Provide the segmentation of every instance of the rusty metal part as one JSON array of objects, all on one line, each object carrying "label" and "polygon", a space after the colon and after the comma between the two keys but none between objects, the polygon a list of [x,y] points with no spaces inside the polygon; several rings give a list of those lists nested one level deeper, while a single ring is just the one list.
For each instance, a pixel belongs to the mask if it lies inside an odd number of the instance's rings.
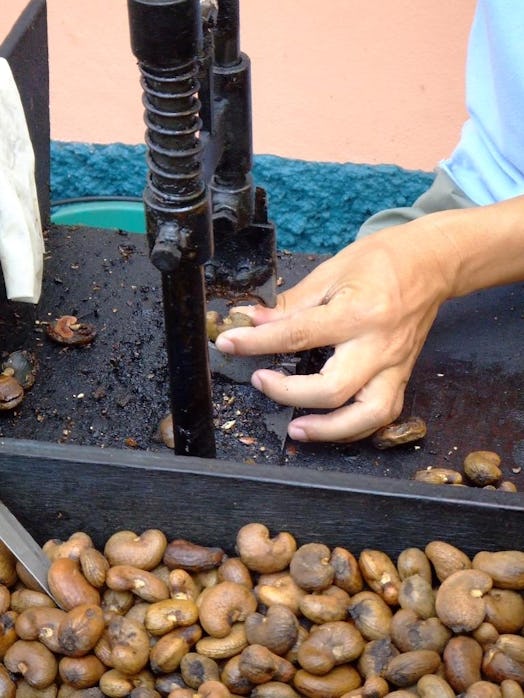
[{"label": "rusty metal part", "polygon": [[251,170],[253,162],[252,142],[251,69],[249,57],[240,50],[239,29],[239,0],[219,0],[217,15],[204,24],[207,29],[205,36],[212,36],[204,45],[207,52],[204,56],[205,69],[201,96],[203,107],[203,137],[206,144],[205,168],[212,200],[215,251],[213,259],[205,264],[207,298],[221,296],[237,300],[250,299],[273,307],[276,302],[276,242],[274,225],[268,220],[265,190],[254,186]]}]

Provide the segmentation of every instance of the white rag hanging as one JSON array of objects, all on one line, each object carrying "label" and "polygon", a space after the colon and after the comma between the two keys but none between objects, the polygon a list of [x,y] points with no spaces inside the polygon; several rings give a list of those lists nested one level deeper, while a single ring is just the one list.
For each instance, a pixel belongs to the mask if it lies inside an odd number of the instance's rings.
[{"label": "white rag hanging", "polygon": [[34,172],[35,168],[35,158],[19,93],[9,65],[5,58],[0,58],[0,260],[8,299],[36,304],[40,298],[42,281],[44,245]]}]

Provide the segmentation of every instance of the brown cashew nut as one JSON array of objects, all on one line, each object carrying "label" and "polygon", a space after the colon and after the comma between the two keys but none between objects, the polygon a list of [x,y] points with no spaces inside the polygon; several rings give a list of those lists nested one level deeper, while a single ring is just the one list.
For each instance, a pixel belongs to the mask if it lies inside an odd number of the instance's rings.
[{"label": "brown cashew nut", "polygon": [[386,680],[398,687],[403,688],[416,684],[422,676],[436,672],[440,665],[441,661],[439,654],[431,650],[416,650],[402,653],[390,660],[384,671],[383,675]]},{"label": "brown cashew nut", "polygon": [[369,549],[363,549],[359,557],[359,566],[363,576],[369,587],[381,596],[388,605],[396,605],[398,601],[398,595],[401,582],[396,567],[389,556],[382,551]]},{"label": "brown cashew nut", "polygon": [[240,558],[226,558],[221,564],[217,571],[218,576],[216,581],[231,581],[242,584],[250,589],[254,586],[250,571]]},{"label": "brown cashew nut", "polygon": [[277,604],[287,606],[295,615],[299,614],[300,599],[307,593],[299,587],[295,581],[289,574],[283,572],[270,575],[264,575],[260,577],[258,583],[254,589],[256,597],[261,604],[270,607]]},{"label": "brown cashew nut", "polygon": [[109,588],[118,591],[131,591],[140,598],[150,603],[155,603],[169,598],[169,589],[167,584],[151,572],[129,565],[114,565],[108,571],[106,577],[106,583]]},{"label": "brown cashew nut", "polygon": [[483,650],[479,643],[471,637],[460,635],[451,638],[446,645],[443,653],[444,669],[445,678],[456,693],[460,693],[466,690],[469,685],[481,680],[481,667],[483,655]]},{"label": "brown cashew nut", "polygon": [[245,628],[245,623],[234,623],[229,634],[224,637],[219,638],[208,636],[204,637],[196,643],[196,649],[199,654],[215,660],[228,659],[239,654],[248,644]]},{"label": "brown cashew nut", "polygon": [[486,603],[483,595],[491,589],[493,582],[489,575],[479,570],[470,569],[455,572],[445,579],[437,590],[435,605],[437,615],[444,624],[456,633],[464,633],[471,632],[483,622],[486,614]]},{"label": "brown cashew nut", "polygon": [[94,655],[87,655],[80,657],[62,657],[59,662],[58,667],[59,676],[63,683],[77,690],[80,690],[97,686],[100,679],[107,669],[101,661]]},{"label": "brown cashew nut", "polygon": [[0,663],[0,695],[4,698],[15,698],[17,689],[17,687],[15,683],[10,676],[7,670]]},{"label": "brown cashew nut", "polygon": [[299,693],[309,698],[337,698],[361,685],[361,679],[357,671],[350,665],[343,665],[334,668],[328,673],[321,676],[311,674],[302,669],[297,671],[293,680],[293,684]]},{"label": "brown cashew nut", "polygon": [[242,675],[239,668],[240,662],[240,655],[238,654],[227,660],[222,669],[221,676],[221,680],[231,693],[235,695],[246,696],[250,695],[255,685]]},{"label": "brown cashew nut", "polygon": [[177,539],[168,543],[163,558],[163,562],[170,569],[180,568],[190,572],[200,572],[210,570],[219,566],[224,558],[225,553],[221,548],[201,546],[183,539]]},{"label": "brown cashew nut", "polygon": [[505,589],[524,590],[524,552],[515,550],[504,550],[506,551],[490,552],[484,551],[477,553],[473,559],[473,568],[483,571],[492,577],[494,586]]},{"label": "brown cashew nut", "polygon": [[497,453],[490,451],[473,451],[466,456],[463,462],[463,468],[465,473],[468,478],[475,486],[482,487],[489,485],[496,485],[502,478],[502,472],[500,468],[501,458]]},{"label": "brown cashew nut", "polygon": [[331,554],[330,550],[326,545],[319,543],[308,543],[299,547],[291,559],[289,566],[289,571],[296,584],[305,591],[320,591],[330,586],[334,582],[335,571],[331,563]]},{"label": "brown cashew nut", "polygon": [[62,622],[67,616],[66,612],[58,608],[36,607],[32,607],[25,610],[17,616],[14,625],[16,632],[20,639],[27,640],[38,640],[44,644],[48,649],[55,653],[60,653],[60,646],[58,638],[58,630]]},{"label": "brown cashew nut", "polygon": [[2,374],[0,374],[0,411],[7,411],[16,408],[23,400],[25,393],[23,388],[13,376]]},{"label": "brown cashew nut", "polygon": [[524,638],[522,635],[510,634],[500,634],[495,643],[495,647],[516,661],[524,664]]},{"label": "brown cashew nut", "polygon": [[3,657],[10,646],[11,647],[18,638],[18,634],[16,630],[16,624],[17,614],[13,611],[7,611],[0,615],[0,661]]},{"label": "brown cashew nut", "polygon": [[178,598],[171,598],[151,604],[146,610],[144,621],[145,628],[153,635],[162,635],[170,631],[179,626],[190,626],[197,622],[199,615],[199,610],[195,602],[190,599]]},{"label": "brown cashew nut", "polygon": [[109,569],[109,563],[103,554],[94,548],[88,548],[80,552],[79,560],[82,573],[88,582],[94,587],[99,589],[103,587],[106,581],[106,576]]},{"label": "brown cashew nut", "polygon": [[400,609],[393,616],[391,627],[391,638],[397,647],[403,652],[413,651],[421,649],[432,650],[441,653],[452,634],[449,628],[445,626],[439,618],[435,617],[424,619],[420,617],[411,609]]},{"label": "brown cashew nut", "polygon": [[415,416],[411,416],[401,422],[395,422],[381,428],[372,435],[372,442],[375,447],[382,450],[419,440],[425,437],[427,432],[427,427],[425,422],[421,417]]},{"label": "brown cashew nut", "polygon": [[288,684],[281,682],[271,681],[263,684],[260,684],[253,689],[250,695],[250,698],[299,698],[298,693]]},{"label": "brown cashew nut", "polygon": [[420,678],[417,683],[417,690],[420,698],[455,698],[455,692],[444,678],[434,674],[427,674]]},{"label": "brown cashew nut", "polygon": [[444,541],[432,541],[425,546],[425,553],[431,563],[440,582],[443,582],[446,577],[459,570],[468,569],[472,566],[469,558],[459,549]]},{"label": "brown cashew nut", "polygon": [[104,615],[101,607],[96,605],[85,604],[77,606],[69,611],[62,620],[57,630],[58,643],[60,648],[60,653],[72,657],[80,657],[92,651],[104,631],[105,625]]},{"label": "brown cashew nut", "polygon": [[316,594],[307,594],[300,600],[299,609],[304,616],[313,623],[318,624],[347,619],[347,610],[350,600],[349,594],[338,586],[333,585]]},{"label": "brown cashew nut", "polygon": [[351,595],[355,594],[363,590],[364,585],[361,572],[356,557],[349,551],[342,547],[336,547],[332,550],[330,562],[335,572],[333,583],[337,586],[343,589]]},{"label": "brown cashew nut", "polygon": [[126,530],[115,532],[107,541],[104,548],[104,554],[111,566],[124,564],[150,571],[156,567],[162,560],[167,544],[166,534],[157,529],[149,529],[138,535],[132,531]]},{"label": "brown cashew nut", "polygon": [[107,588],[105,588],[103,592],[101,606],[108,620],[113,614],[124,615],[135,605],[137,598],[131,591],[117,591]]},{"label": "brown cashew nut", "polygon": [[366,682],[360,687],[343,694],[342,698],[384,698],[384,696],[389,695],[389,684],[381,677],[375,676],[366,680]]},{"label": "brown cashew nut", "polygon": [[180,672],[186,685],[195,690],[199,690],[200,686],[208,681],[218,682],[220,678],[220,671],[218,663],[212,658],[204,656],[197,652],[189,652],[182,657],[180,664]]},{"label": "brown cashew nut", "polygon": [[2,541],[0,541],[0,584],[4,585],[9,588],[17,581],[16,565],[16,558]]},{"label": "brown cashew nut", "polygon": [[397,567],[400,579],[404,582],[409,576],[418,575],[424,578],[430,585],[432,581],[432,574],[430,562],[424,551],[415,547],[412,547],[402,550],[397,559]]},{"label": "brown cashew nut", "polygon": [[504,679],[500,685],[502,693],[502,698],[524,698],[524,691],[516,681],[509,679]]},{"label": "brown cashew nut", "polygon": [[54,341],[60,344],[83,346],[93,341],[97,334],[96,329],[93,324],[80,322],[76,316],[64,315],[51,322],[46,328],[47,335]]},{"label": "brown cashew nut", "polygon": [[486,678],[496,683],[500,683],[504,680],[508,679],[516,681],[520,686],[524,686],[524,663],[516,660],[508,654],[500,650],[495,646],[487,649],[482,660],[482,672]]},{"label": "brown cashew nut", "polygon": [[21,675],[28,684],[34,688],[39,689],[45,689],[53,683],[57,675],[58,667],[57,661],[54,655],[44,645],[37,641],[31,641],[17,640],[7,651],[3,660],[4,664],[8,671],[16,675]]},{"label": "brown cashew nut", "polygon": [[183,658],[190,650],[193,645],[202,637],[202,631],[200,626],[195,624],[190,626],[180,627],[160,637],[150,650],[149,660],[151,668],[156,675],[162,673],[166,674],[174,671],[178,669]]},{"label": "brown cashew nut", "polygon": [[264,683],[271,680],[281,681],[285,683],[290,682],[296,671],[294,665],[284,658],[273,653],[266,647],[262,645],[252,644],[247,647],[241,652],[239,662],[239,670],[241,674],[254,684]]},{"label": "brown cashew nut", "polygon": [[369,591],[364,591],[357,594],[351,598],[348,608],[348,613],[363,636],[367,640],[378,640],[389,636],[391,632],[391,625],[393,615],[391,609],[382,598],[377,593]]},{"label": "brown cashew nut", "polygon": [[63,609],[70,610],[78,605],[85,604],[89,604],[100,605],[100,594],[98,590],[87,582],[80,569],[79,562],[70,558],[57,558],[51,564],[48,573],[48,581],[51,593]]},{"label": "brown cashew nut", "polygon": [[490,623],[485,621],[472,632],[471,636],[484,648],[486,648],[496,643],[499,637],[499,633],[495,626]]},{"label": "brown cashew nut", "polygon": [[99,682],[99,686],[104,696],[127,696],[136,688],[153,688],[155,685],[155,680],[150,671],[144,670],[133,675],[127,675],[115,669],[111,669],[103,674]]},{"label": "brown cashew nut", "polygon": [[[107,626],[106,635],[110,655],[108,665],[126,674],[136,674],[145,668],[149,658],[149,637],[144,627],[138,623],[121,616],[115,616]],[[95,651],[98,657],[103,661],[99,654]]]},{"label": "brown cashew nut", "polygon": [[7,586],[0,584],[0,614],[4,613],[9,609],[10,605],[10,599],[11,593]]},{"label": "brown cashew nut", "polygon": [[334,621],[313,627],[308,638],[302,644],[298,650],[297,658],[301,667],[310,674],[321,675],[328,673],[336,666],[357,659],[365,648],[365,641],[358,629],[350,623],[343,621]]},{"label": "brown cashew nut", "polygon": [[250,644],[261,644],[276,654],[283,656],[291,649],[297,640],[299,625],[296,615],[286,605],[276,604],[268,608],[266,614],[257,612],[247,615],[245,622],[245,630],[247,639]]},{"label": "brown cashew nut", "polygon": [[236,547],[239,557],[249,570],[264,574],[283,571],[289,566],[291,559],[297,548],[296,540],[289,532],[281,532],[271,539],[268,528],[264,525],[259,523],[251,523],[244,526],[238,531],[236,539]]},{"label": "brown cashew nut", "polygon": [[409,608],[417,613],[420,618],[427,619],[435,616],[435,593],[430,582],[428,582],[425,578],[418,574],[413,574],[401,582],[398,595],[398,602],[401,608]]},{"label": "brown cashew nut", "polygon": [[83,531],[76,531],[65,541],[54,539],[49,540],[43,545],[43,550],[49,558],[52,561],[60,557],[63,558],[68,557],[75,560],[79,560],[82,552],[89,549],[94,549],[91,537]]},{"label": "brown cashew nut", "polygon": [[13,591],[11,595],[10,606],[11,610],[20,613],[29,608],[41,607],[54,608],[55,604],[51,598],[48,595],[41,591],[20,587]]},{"label": "brown cashew nut", "polygon": [[257,606],[257,602],[254,592],[248,589],[244,585],[233,582],[225,581],[219,583],[215,586],[205,590],[200,596],[199,615],[201,625],[208,634],[214,637],[224,637],[229,634],[233,623],[244,621],[249,614],[255,612]]},{"label": "brown cashew nut", "polygon": [[391,659],[399,655],[399,650],[393,643],[390,638],[384,638],[380,640],[374,640],[367,642],[362,653],[358,659],[357,666],[361,676],[367,680],[374,676],[380,676],[383,672]]},{"label": "brown cashew nut", "polygon": [[32,575],[28,572],[26,568],[21,562],[17,560],[16,565],[16,571],[19,583],[28,590],[40,591],[40,588]]},{"label": "brown cashew nut", "polygon": [[467,698],[502,698],[502,694],[499,685],[496,684],[489,681],[482,680],[469,686],[464,695]]},{"label": "brown cashew nut", "polygon": [[226,686],[217,680],[206,680],[198,687],[198,698],[231,698],[231,695]]},{"label": "brown cashew nut", "polygon": [[493,588],[485,595],[486,607],[486,620],[494,625],[499,633],[515,633],[524,627],[524,599],[519,592],[508,589],[499,589]]},{"label": "brown cashew nut", "polygon": [[201,590],[199,586],[188,571],[180,569],[174,569],[170,571],[168,578],[168,586],[171,598],[181,598],[196,601]]}]

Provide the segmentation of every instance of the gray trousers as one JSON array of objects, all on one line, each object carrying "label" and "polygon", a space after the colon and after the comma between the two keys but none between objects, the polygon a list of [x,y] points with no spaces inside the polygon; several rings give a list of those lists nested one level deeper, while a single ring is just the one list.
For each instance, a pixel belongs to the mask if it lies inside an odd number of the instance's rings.
[{"label": "gray trousers", "polygon": [[443,170],[437,167],[435,179],[429,189],[425,192],[409,207],[403,207],[388,209],[379,212],[373,215],[364,222],[356,235],[356,239],[369,235],[381,229],[409,222],[430,213],[445,210],[475,207],[476,205],[451,179]]}]

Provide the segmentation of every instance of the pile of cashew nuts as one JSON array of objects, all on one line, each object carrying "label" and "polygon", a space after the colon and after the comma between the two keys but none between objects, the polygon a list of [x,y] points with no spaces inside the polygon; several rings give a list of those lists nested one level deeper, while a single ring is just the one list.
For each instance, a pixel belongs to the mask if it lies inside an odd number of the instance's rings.
[{"label": "pile of cashew nuts", "polygon": [[403,549],[396,561],[382,551],[367,548],[356,555],[344,548],[313,542],[300,545],[290,532],[273,535],[262,523],[249,523],[239,530],[230,555],[219,547],[206,547],[181,538],[168,541],[162,530],[118,531],[107,540],[103,551],[96,549],[88,534],[76,531],[67,541],[49,540],[43,548],[51,560],[48,582],[54,600],[36,588],[19,562],[0,543],[0,697],[5,698],[226,698],[237,695],[253,698],[385,698],[445,698],[457,696],[480,698],[523,698],[524,677],[524,551],[479,552],[472,557],[445,541],[432,541],[424,548]]}]

